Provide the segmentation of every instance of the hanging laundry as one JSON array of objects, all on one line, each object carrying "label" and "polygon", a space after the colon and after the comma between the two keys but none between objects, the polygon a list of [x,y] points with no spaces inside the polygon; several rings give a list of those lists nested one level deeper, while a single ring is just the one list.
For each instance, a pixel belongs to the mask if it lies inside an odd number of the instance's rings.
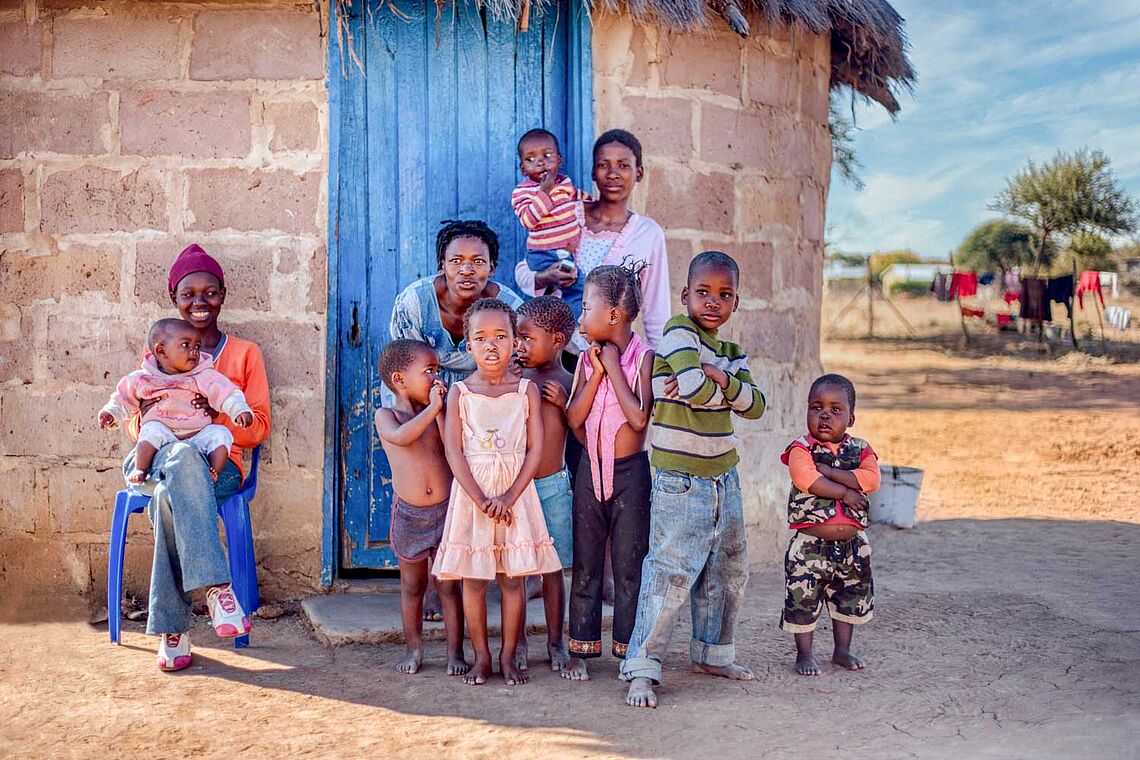
[{"label": "hanging laundry", "polygon": [[961,312],[963,317],[976,318],[983,319],[985,314],[984,309],[978,309],[965,306],[961,306]]},{"label": "hanging laundry", "polygon": [[1083,310],[1083,294],[1088,293],[1092,293],[1099,297],[1101,306],[1104,307],[1105,303],[1100,280],[1100,273],[1095,271],[1086,271],[1081,273],[1078,285],[1076,291],[1079,305]]},{"label": "hanging laundry", "polygon": [[973,272],[956,272],[952,274],[950,289],[951,293],[950,298],[958,297],[964,298],[976,295],[978,282],[977,274]]},{"label": "hanging laundry", "polygon": [[1072,302],[1074,294],[1074,279],[1072,275],[1064,275],[1064,276],[1048,279],[1046,287],[1046,299],[1050,302],[1058,302],[1063,304],[1066,309],[1066,315],[1071,317],[1072,306]]},{"label": "hanging laundry", "polygon": [[998,313],[995,316],[997,327],[1005,327],[1011,324],[1013,317],[1014,316],[1010,314]]},{"label": "hanging laundry", "polygon": [[932,285],[931,290],[936,298],[940,302],[946,302],[954,300],[951,291],[951,279],[949,274],[943,273],[936,273]]},{"label": "hanging laundry", "polygon": [[1019,316],[1023,319],[1035,321],[1051,321],[1051,310],[1050,303],[1046,297],[1047,280],[1038,278],[1029,277],[1021,279],[1021,292]]},{"label": "hanging laundry", "polygon": [[1021,296],[1019,291],[1008,291],[1003,294],[1003,299],[1007,304],[1011,304],[1016,301],[1019,301]]},{"label": "hanging laundry", "polygon": [[1130,309],[1126,309],[1118,306],[1108,306],[1105,310],[1105,321],[1111,326],[1120,330],[1127,330],[1130,326],[1132,313]]},{"label": "hanging laundry", "polygon": [[987,286],[993,283],[995,279],[995,275],[992,273],[986,273],[979,276],[978,281],[979,286]]},{"label": "hanging laundry", "polygon": [[1019,277],[1017,273],[1010,271],[1005,273],[1002,285],[1005,292],[1010,293],[1010,292],[1020,294],[1021,289],[1021,285]]}]

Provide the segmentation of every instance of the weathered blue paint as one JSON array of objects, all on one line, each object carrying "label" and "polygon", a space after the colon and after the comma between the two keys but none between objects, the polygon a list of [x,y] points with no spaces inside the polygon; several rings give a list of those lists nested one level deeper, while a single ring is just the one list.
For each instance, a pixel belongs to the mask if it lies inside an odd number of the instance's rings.
[{"label": "weathered blue paint", "polygon": [[[391,494],[389,467],[371,421],[381,393],[376,360],[387,341],[390,310],[396,294],[411,281],[436,271],[433,244],[439,221],[451,218],[483,218],[500,235],[502,252],[495,279],[513,286],[513,267],[522,254],[525,238],[509,206],[509,193],[518,180],[516,143],[519,133],[543,125],[560,136],[569,171],[577,182],[589,187],[589,148],[593,137],[589,20],[579,0],[568,0],[541,19],[532,17],[530,31],[520,34],[510,20],[495,19],[471,0],[399,8],[408,18],[399,18],[383,0],[370,0],[367,11],[356,9],[347,20],[366,76],[348,62],[342,71],[340,46],[329,45],[330,148],[329,209],[329,316],[322,582],[330,585],[338,569],[395,567],[396,561],[388,543]],[[336,29],[336,4],[332,4],[332,29]]]}]

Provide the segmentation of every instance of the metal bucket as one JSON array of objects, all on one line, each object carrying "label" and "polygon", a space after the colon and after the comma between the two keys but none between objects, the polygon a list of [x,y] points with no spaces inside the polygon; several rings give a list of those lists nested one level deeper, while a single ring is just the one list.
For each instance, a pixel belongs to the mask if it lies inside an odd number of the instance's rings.
[{"label": "metal bucket", "polygon": [[880,464],[881,479],[880,488],[869,496],[870,510],[869,514],[871,522],[884,524],[899,528],[913,528],[916,522],[916,508],[924,474],[923,470],[912,467]]}]

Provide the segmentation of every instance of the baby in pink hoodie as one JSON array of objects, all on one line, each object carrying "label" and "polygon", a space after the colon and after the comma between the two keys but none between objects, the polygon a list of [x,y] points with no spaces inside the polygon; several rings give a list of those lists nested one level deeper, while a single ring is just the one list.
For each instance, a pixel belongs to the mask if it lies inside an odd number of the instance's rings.
[{"label": "baby in pink hoodie", "polygon": [[227,414],[238,426],[247,427],[253,422],[253,414],[241,390],[229,379],[213,368],[213,358],[200,352],[200,338],[192,325],[180,319],[162,319],[152,325],[148,334],[148,350],[144,357],[142,367],[123,378],[98,416],[101,427],[105,429],[117,426],[141,408],[143,413],[135,454],[135,467],[127,477],[128,482],[136,484],[145,482],[156,452],[168,443],[183,440],[207,457],[212,475],[216,479],[224,466],[233,442],[232,433],[224,426],[213,423],[206,411],[192,404],[197,396],[205,396],[211,408]]}]

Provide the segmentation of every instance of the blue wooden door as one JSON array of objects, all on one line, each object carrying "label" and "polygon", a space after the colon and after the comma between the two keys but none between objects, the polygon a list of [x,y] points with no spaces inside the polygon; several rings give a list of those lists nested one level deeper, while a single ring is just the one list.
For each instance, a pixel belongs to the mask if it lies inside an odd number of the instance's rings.
[{"label": "blue wooden door", "polygon": [[330,48],[330,137],[335,156],[330,158],[330,235],[336,309],[329,322],[335,334],[337,441],[333,477],[342,569],[396,567],[396,558],[388,543],[391,499],[390,469],[371,420],[382,390],[376,361],[388,338],[389,315],[395,296],[408,284],[435,271],[434,237],[442,219],[483,218],[501,238],[501,255],[494,279],[513,287],[513,270],[526,240],[509,204],[510,191],[519,179],[516,140],[526,130],[540,125],[560,135],[569,171],[579,183],[587,176],[592,125],[588,20],[578,0],[559,3],[522,33],[511,19],[497,19],[471,0],[392,5],[384,0],[371,0],[365,13],[357,0],[348,25],[362,69],[334,43]]}]

